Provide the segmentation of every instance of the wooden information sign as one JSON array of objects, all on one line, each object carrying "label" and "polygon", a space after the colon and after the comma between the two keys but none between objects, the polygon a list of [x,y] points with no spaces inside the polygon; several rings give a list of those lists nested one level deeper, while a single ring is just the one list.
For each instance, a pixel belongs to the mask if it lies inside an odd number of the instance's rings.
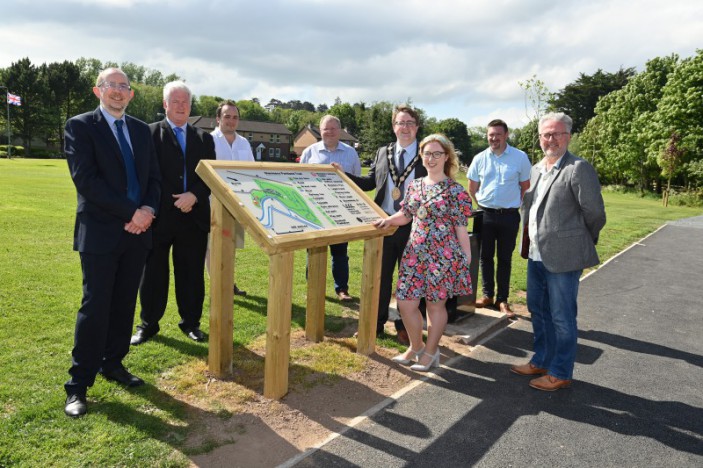
[{"label": "wooden information sign", "polygon": [[265,163],[202,160],[195,171],[212,190],[211,251],[211,292],[209,369],[216,376],[228,376],[232,370],[234,247],[232,239],[236,223],[240,224],[270,257],[267,317],[267,343],[265,363],[264,396],[278,399],[287,393],[292,297],[293,254],[295,250],[308,249],[308,281],[306,323],[306,338],[315,342],[323,340],[328,245],[357,240],[365,240],[361,288],[357,352],[364,354],[374,353],[382,247],[382,236],[390,234],[392,230],[378,230],[370,224],[373,220],[387,215],[342,172],[328,165]]}]

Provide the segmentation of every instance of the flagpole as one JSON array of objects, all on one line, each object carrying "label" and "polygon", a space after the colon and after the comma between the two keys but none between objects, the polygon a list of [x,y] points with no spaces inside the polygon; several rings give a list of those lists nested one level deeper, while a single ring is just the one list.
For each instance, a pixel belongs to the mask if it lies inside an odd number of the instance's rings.
[{"label": "flagpole", "polygon": [[7,158],[11,160],[11,151],[12,147],[11,142],[11,131],[10,120],[9,101],[8,94],[10,89],[4,86],[0,86],[1,88],[6,90],[6,97],[5,102],[6,100],[7,118]]}]

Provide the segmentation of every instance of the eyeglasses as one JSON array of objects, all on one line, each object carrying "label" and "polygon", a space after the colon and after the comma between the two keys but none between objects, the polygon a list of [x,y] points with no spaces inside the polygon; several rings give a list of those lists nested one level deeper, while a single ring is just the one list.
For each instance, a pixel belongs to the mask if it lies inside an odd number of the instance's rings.
[{"label": "eyeglasses", "polygon": [[417,125],[416,122],[412,121],[397,121],[393,124],[399,127],[403,127],[412,128],[416,126]]},{"label": "eyeglasses", "polygon": [[550,140],[551,138],[558,139],[565,135],[566,135],[570,132],[555,132],[553,133],[544,133],[539,135],[542,139],[546,140]]},{"label": "eyeglasses", "polygon": [[446,154],[446,152],[438,151],[434,152],[426,152],[422,153],[422,156],[427,159],[439,159]]},{"label": "eyeglasses", "polygon": [[131,86],[127,84],[122,83],[108,82],[103,82],[97,87],[104,89],[110,88],[111,89],[118,90],[124,92],[130,91],[131,90]]}]

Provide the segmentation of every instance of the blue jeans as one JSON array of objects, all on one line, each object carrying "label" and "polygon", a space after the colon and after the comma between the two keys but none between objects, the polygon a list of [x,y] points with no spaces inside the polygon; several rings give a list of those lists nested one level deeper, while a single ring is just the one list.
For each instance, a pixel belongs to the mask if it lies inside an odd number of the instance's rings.
[{"label": "blue jeans", "polygon": [[531,360],[533,365],[548,370],[548,374],[560,379],[572,379],[577,346],[577,298],[580,278],[582,270],[560,273],[549,272],[541,261],[528,260],[527,273],[527,305],[532,317],[534,348],[535,353]]},{"label": "blue jeans", "polygon": [[348,243],[342,243],[340,244],[330,245],[330,251],[332,259],[331,264],[332,270],[332,274],[334,281],[335,292],[345,291],[348,292],[349,270],[349,258],[347,254]]}]

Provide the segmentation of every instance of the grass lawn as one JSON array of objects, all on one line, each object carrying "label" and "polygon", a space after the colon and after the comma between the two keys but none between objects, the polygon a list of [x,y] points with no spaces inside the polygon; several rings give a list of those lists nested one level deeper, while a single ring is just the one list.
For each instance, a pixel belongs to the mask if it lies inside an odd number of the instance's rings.
[{"label": "grass lawn", "polygon": [[[152,344],[134,349],[126,359],[125,365],[148,382],[146,386],[131,392],[98,378],[89,392],[89,416],[74,421],[63,415],[64,392],[62,385],[67,380],[75,317],[81,298],[81,275],[78,254],[71,249],[76,195],[64,160],[4,160],[0,161],[0,239],[0,376],[0,466],[188,466],[188,455],[210,451],[217,445],[208,439],[195,446],[186,443],[187,436],[197,429],[197,410],[178,398],[182,394],[199,397],[208,380],[204,371],[208,345],[189,342],[179,331],[172,293],[161,331]],[[236,281],[250,295],[235,298],[234,325],[235,367],[239,370],[233,379],[242,386],[228,398],[245,400],[262,391],[263,363],[261,356],[266,325],[268,259],[249,237],[246,248],[237,252]],[[703,210],[680,207],[662,208],[658,201],[623,194],[605,193],[608,221],[598,247],[603,261],[671,219],[700,215]],[[322,382],[342,378],[347,371],[363,366],[363,359],[333,341],[329,341],[291,353],[291,388],[309,383],[311,374],[326,376]],[[303,328],[305,312],[305,252],[296,252],[293,294],[293,328]],[[334,332],[355,321],[355,313],[335,300],[331,277],[327,286],[326,330]],[[350,291],[359,294],[363,241],[350,244]],[[516,253],[513,265],[513,299],[519,301],[518,292],[525,289],[525,263]],[[234,410],[214,404],[209,409],[220,418],[229,418]],[[387,338],[380,345],[391,347],[396,343]],[[202,328],[207,331],[207,311]]]}]

